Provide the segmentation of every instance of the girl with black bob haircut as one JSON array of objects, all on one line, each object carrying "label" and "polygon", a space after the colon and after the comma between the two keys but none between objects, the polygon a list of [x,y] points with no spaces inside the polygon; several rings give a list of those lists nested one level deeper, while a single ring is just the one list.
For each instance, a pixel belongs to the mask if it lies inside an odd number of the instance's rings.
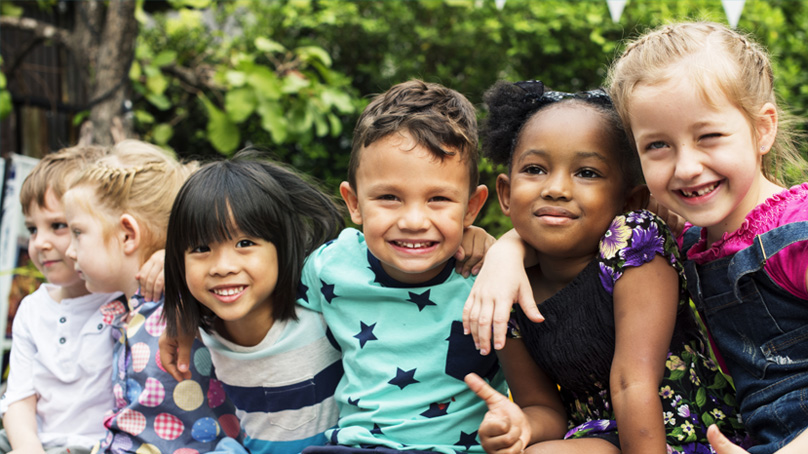
[{"label": "girl with black bob haircut", "polygon": [[[298,452],[305,446],[325,443],[324,431],[337,423],[337,410],[333,394],[342,373],[340,353],[328,339],[322,315],[295,305],[301,271],[305,258],[321,244],[335,237],[344,226],[342,214],[330,197],[299,175],[277,163],[269,161],[255,149],[240,151],[233,159],[206,164],[186,181],[175,200],[168,225],[165,270],[166,276],[165,317],[167,328],[161,346],[164,367],[174,375],[184,367],[166,362],[166,350],[182,359],[182,338],[199,335],[210,351],[217,377],[224,385],[224,391],[240,411],[241,424],[247,435],[245,445],[252,453],[271,452],[277,453]],[[279,430],[263,430],[270,423]]]}]

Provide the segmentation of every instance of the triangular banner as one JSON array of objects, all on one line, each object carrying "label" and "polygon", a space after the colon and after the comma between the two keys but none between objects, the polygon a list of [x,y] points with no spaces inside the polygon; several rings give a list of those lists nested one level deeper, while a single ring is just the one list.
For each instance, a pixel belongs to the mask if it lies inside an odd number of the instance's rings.
[{"label": "triangular banner", "polygon": [[495,0],[495,4],[497,9],[500,10],[502,10],[506,2],[506,0]]},{"label": "triangular banner", "polygon": [[729,23],[732,28],[736,27],[740,18],[745,2],[745,0],[722,0],[722,4],[726,14]]},{"label": "triangular banner", "polygon": [[612,19],[615,23],[619,22],[621,16],[625,6],[628,0],[607,0],[607,3],[610,13]]}]

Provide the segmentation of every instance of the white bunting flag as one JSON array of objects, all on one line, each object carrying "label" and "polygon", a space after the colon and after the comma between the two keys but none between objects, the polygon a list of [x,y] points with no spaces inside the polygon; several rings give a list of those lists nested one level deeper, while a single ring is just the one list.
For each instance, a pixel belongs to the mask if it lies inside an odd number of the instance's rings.
[{"label": "white bunting flag", "polygon": [[745,0],[722,0],[722,4],[726,14],[729,23],[732,28],[736,27],[740,18],[745,2]]}]

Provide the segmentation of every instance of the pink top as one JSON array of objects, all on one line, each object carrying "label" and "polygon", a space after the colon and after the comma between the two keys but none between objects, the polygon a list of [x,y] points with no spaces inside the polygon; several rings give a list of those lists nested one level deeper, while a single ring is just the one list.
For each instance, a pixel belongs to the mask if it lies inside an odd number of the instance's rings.
[{"label": "pink top", "polygon": [[[724,233],[723,238],[706,249],[706,229],[701,230],[701,239],[688,251],[687,258],[699,264],[710,262],[733,254],[751,245],[755,236],[786,224],[808,220],[808,183],[803,183],[774,195],[753,209],[746,217],[741,227],[737,231]],[[808,299],[808,290],[806,280],[806,270],[808,270],[808,240],[793,244],[767,260],[764,269],[775,282],[792,294],[803,299]]]}]

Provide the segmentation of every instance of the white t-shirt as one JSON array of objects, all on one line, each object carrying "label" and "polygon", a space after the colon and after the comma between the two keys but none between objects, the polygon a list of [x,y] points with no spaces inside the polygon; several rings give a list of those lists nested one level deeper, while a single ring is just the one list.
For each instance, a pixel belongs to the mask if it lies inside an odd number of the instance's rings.
[{"label": "white t-shirt", "polygon": [[5,414],[11,404],[33,395],[37,396],[36,408],[39,438],[45,448],[60,446],[91,446],[105,435],[103,416],[114,408],[111,377],[113,338],[110,331],[112,316],[103,314],[101,308],[107,303],[116,299],[121,294],[93,294],[55,302],[48,291],[56,288],[50,284],[42,284],[36,291],[22,300],[14,319],[12,333],[13,337],[7,390],[0,400],[0,415]]}]

